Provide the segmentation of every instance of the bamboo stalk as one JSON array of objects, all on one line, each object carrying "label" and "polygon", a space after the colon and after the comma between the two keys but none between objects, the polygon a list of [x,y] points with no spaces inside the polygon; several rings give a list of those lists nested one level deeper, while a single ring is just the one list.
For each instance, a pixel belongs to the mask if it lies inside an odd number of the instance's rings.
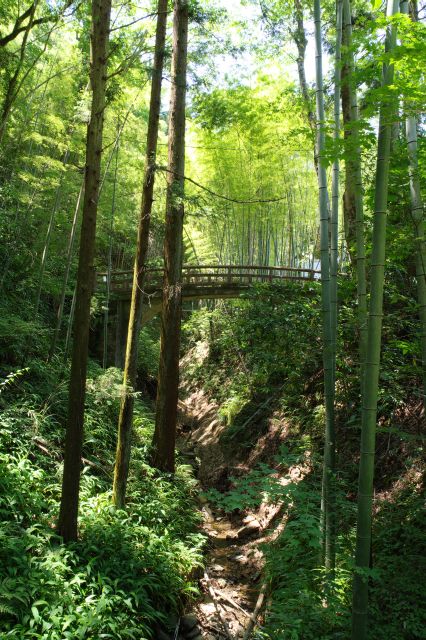
[{"label": "bamboo stalk", "polygon": [[[368,633],[368,578],[362,573],[368,570],[370,562],[375,450],[375,442],[382,331],[386,237],[391,131],[394,99],[383,97],[380,107],[378,145],[376,170],[371,269],[371,291],[368,321],[368,334],[364,392],[363,396],[361,446],[358,491],[358,505],[352,616],[352,640],[366,640]],[[382,88],[386,89],[393,82],[394,70],[392,63],[383,66]],[[386,40],[386,52],[392,51],[396,43],[396,27],[389,27]],[[398,9],[398,0],[388,0],[388,16],[394,15]]]},{"label": "bamboo stalk", "polygon": [[323,158],[325,147],[325,118],[322,61],[321,22],[321,5],[320,0],[315,0],[314,5],[315,36],[316,52],[316,93],[317,99],[318,171],[320,226],[321,282],[323,349],[325,418],[325,431],[322,500],[322,526],[324,549],[324,561],[327,569],[333,570],[335,563],[335,510],[333,486],[333,478],[335,467],[334,391],[333,336],[333,328],[331,320],[331,298],[329,244],[329,219],[326,171]]}]

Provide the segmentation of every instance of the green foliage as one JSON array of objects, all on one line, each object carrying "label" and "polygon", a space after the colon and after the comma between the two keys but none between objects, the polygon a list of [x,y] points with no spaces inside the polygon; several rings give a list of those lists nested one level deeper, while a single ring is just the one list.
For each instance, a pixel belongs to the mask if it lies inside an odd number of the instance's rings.
[{"label": "green foliage", "polygon": [[218,412],[220,417],[225,421],[228,426],[232,425],[235,419],[244,407],[248,401],[248,397],[244,395],[232,395],[223,402]]},{"label": "green foliage", "polygon": [[14,376],[14,388],[7,391],[8,407],[2,412],[0,427],[0,608],[0,633],[3,638],[57,640],[81,638],[110,638],[116,640],[152,638],[152,626],[173,611],[179,611],[186,599],[194,597],[197,591],[189,576],[201,562],[204,537],[197,531],[199,520],[194,505],[195,483],[187,467],[179,467],[175,479],[160,475],[148,466],[144,452],[152,434],[153,426],[151,411],[138,399],[136,407],[134,456],[134,471],[129,484],[129,504],[127,512],[117,511],[111,506],[110,474],[115,445],[115,432],[120,390],[120,373],[114,369],[104,371],[92,363],[89,369],[84,456],[96,462],[95,466],[85,467],[82,477],[80,501],[80,540],[65,547],[55,534],[61,478],[59,462],[63,431],[59,422],[66,397],[60,382],[48,397],[42,395],[57,373],[43,364],[39,371],[33,362],[25,377]]},{"label": "green foliage", "polygon": [[[274,461],[274,468],[263,463],[244,476],[231,479],[232,489],[224,494],[212,489],[207,494],[210,500],[225,511],[256,509],[262,501],[282,504],[282,516],[286,523],[277,540],[263,545],[266,560],[265,575],[270,596],[265,623],[259,633],[259,637],[277,640],[345,640],[350,632],[350,617],[353,562],[352,558],[355,530],[355,504],[346,497],[351,486],[343,475],[337,482],[337,511],[338,515],[337,564],[334,578],[325,593],[326,576],[319,560],[321,551],[320,540],[319,503],[321,470],[319,462],[303,449],[291,451],[283,447]],[[391,499],[379,503],[373,531],[373,567],[364,572],[371,585],[370,640],[423,640],[426,623],[424,611],[419,605],[423,598],[423,579],[426,553],[424,535],[425,517],[421,481],[415,472],[409,485],[395,492]],[[310,466],[295,482],[283,470],[308,462]]]},{"label": "green foliage", "polygon": [[158,371],[160,348],[159,336],[158,329],[155,323],[151,322],[143,328],[140,334],[138,352],[138,373],[143,377],[152,378],[156,378]]},{"label": "green foliage", "polygon": [[[375,631],[370,640],[426,639],[426,612],[420,605],[424,598],[423,576],[426,570],[426,547],[424,533],[426,522],[424,507],[424,496],[419,482],[415,483],[415,476],[408,485],[394,492],[390,499],[379,506],[373,533],[373,564],[380,577],[372,583],[371,602],[372,627]],[[415,462],[414,469],[419,465]]]},{"label": "green foliage", "polygon": [[[209,492],[210,499],[226,510],[257,508],[262,501],[282,504],[281,516],[285,522],[285,527],[275,542],[262,545],[266,560],[265,577],[269,586],[270,600],[261,637],[283,640],[326,640],[347,638],[349,617],[352,530],[348,526],[353,521],[354,509],[345,499],[342,486],[338,492],[338,505],[341,527],[338,539],[339,554],[335,577],[331,584],[327,607],[324,600],[325,573],[319,562],[321,551],[321,537],[319,516],[320,466],[306,449],[307,443],[291,452],[284,446],[275,459],[275,469],[263,463],[243,477],[232,479],[233,489],[224,495],[214,491]],[[290,469],[297,466],[304,469],[297,481],[291,480]],[[287,474],[283,471],[277,472],[277,468],[289,470]]]},{"label": "green foliage", "polygon": [[17,371],[9,373],[4,379],[0,381],[0,394],[2,393],[28,371],[28,367],[23,369],[18,369]]},{"label": "green foliage", "polygon": [[[270,410],[268,406],[246,425],[246,420],[262,407],[265,399],[277,397],[276,403],[291,433],[276,459],[271,457],[244,475],[230,478],[232,489],[224,494],[214,489],[208,492],[209,499],[225,511],[256,510],[262,501],[282,503],[286,526],[276,542],[264,547],[270,598],[264,627],[258,633],[258,637],[279,640],[344,640],[349,637],[352,578],[352,559],[355,529],[355,489],[357,467],[354,456],[359,440],[359,394],[357,330],[354,283],[348,278],[342,278],[340,284],[340,326],[337,367],[337,406],[339,457],[337,485],[337,568],[326,606],[324,586],[326,579],[320,560],[320,542],[319,501],[321,480],[320,459],[324,414],[321,379],[318,296],[315,286],[303,289],[300,285],[259,286],[243,299],[212,311],[203,310],[193,315],[185,326],[185,345],[193,350],[187,371],[188,378],[205,389],[219,401],[222,414],[233,419],[226,432],[226,449],[239,456],[245,444],[253,446],[263,431]],[[411,422],[409,404],[415,402],[420,379],[419,354],[416,313],[411,280],[403,273],[390,270],[385,290],[385,312],[378,437],[377,490],[390,487],[399,478],[421,470],[423,435]],[[422,532],[424,516],[421,512],[421,478],[401,492],[397,491],[389,504],[384,501],[378,509],[373,535],[373,567],[365,573],[371,584],[371,639],[421,640],[425,624],[419,604],[421,599],[424,547]],[[292,465],[301,466],[304,459],[309,461],[309,471],[296,482],[286,472]],[[246,402],[236,416],[234,409],[239,410],[241,398]]]},{"label": "green foliage", "polygon": [[[48,367],[45,363],[54,326],[72,217],[82,178],[88,110],[89,4],[81,3],[51,32],[47,22],[33,28],[19,77],[20,84],[0,149],[0,413],[0,636],[16,638],[147,638],[153,622],[195,592],[189,574],[200,561],[201,542],[193,498],[194,482],[187,467],[180,466],[174,481],[153,471],[147,463],[147,447],[152,435],[152,408],[137,394],[128,512],[114,512],[110,506],[110,487],[121,386],[121,372],[90,363],[86,405],[84,456],[88,463],[82,478],[80,543],[64,548],[54,533],[60,487],[60,464],[66,414],[68,367],[55,357]],[[186,173],[225,197],[247,200],[286,196],[278,202],[241,205],[215,198],[187,183],[185,257],[193,263],[310,264],[316,252],[316,191],[312,138],[299,90],[287,72],[288,56],[294,56],[295,13],[293,0],[266,0],[262,5],[263,31],[227,15],[214,1],[191,7],[193,22],[191,101]],[[229,450],[240,452],[254,444],[274,411],[284,414],[294,442],[307,437],[313,461],[321,448],[323,419],[318,285],[257,286],[243,299],[192,315],[185,328],[186,346],[194,349],[186,376],[217,399],[228,427],[225,433]],[[282,640],[347,638],[354,496],[360,415],[355,286],[350,276],[339,282],[340,323],[336,378],[340,461],[338,567],[328,607],[324,607],[324,574],[319,567],[319,476],[315,461],[305,479],[281,485],[271,465],[260,465],[244,478],[236,478],[230,495],[211,494],[219,506],[231,510],[257,506],[260,499],[285,500],[288,522],[277,542],[266,549],[268,579],[273,595],[263,634]],[[383,346],[379,404],[377,490],[390,491],[396,479],[418,466],[424,440],[411,413],[419,393],[420,356],[405,145],[396,139],[392,148]],[[154,26],[152,17],[121,29],[140,15],[132,4],[123,6],[114,18],[105,129],[103,172],[108,166],[118,126],[127,118],[120,141],[117,181],[106,171],[99,204],[96,268],[105,268],[112,236],[112,268],[131,268],[143,164],[143,135],[147,120],[149,70],[144,63]],[[375,124],[379,100],[399,99],[402,117],[425,112],[424,64],[426,27],[403,16],[394,17],[401,38],[393,54],[383,53],[383,2],[354,0],[355,85],[359,86],[367,239],[371,230],[376,140]],[[420,481],[407,481],[409,489],[395,490],[388,501],[377,506],[372,570],[366,571],[372,587],[372,640],[414,640],[425,637],[426,622],[418,606],[425,569]],[[142,330],[138,365],[142,379],[156,378],[159,348],[156,325]],[[156,180],[149,260],[161,265],[165,182]],[[2,102],[19,57],[22,34],[0,51],[0,97]],[[34,318],[34,303],[47,228],[57,202],[38,316]],[[4,0],[0,5],[1,36],[10,32],[22,6],[14,0]],[[335,0],[324,0],[325,47],[333,48]],[[391,60],[396,65],[395,81],[389,89],[380,88],[380,65]],[[249,56],[239,59],[226,77],[216,55],[236,55],[250,48]],[[426,137],[419,126],[419,182],[425,187]],[[68,315],[77,271],[74,246],[64,314]],[[162,113],[158,164],[166,164],[167,123]],[[58,4],[41,1],[35,15],[55,17]],[[294,446],[277,464],[299,464],[300,452]],[[327,163],[341,152],[340,145],[328,145]],[[301,0],[307,28],[313,2]]]},{"label": "green foliage", "polygon": [[257,285],[243,298],[225,308],[221,306],[211,313],[211,319],[193,314],[183,330],[188,333],[194,330],[199,337],[210,342],[209,358],[201,363],[195,362],[188,375],[205,380],[205,388],[224,404],[224,412],[228,412],[228,407],[242,407],[250,389],[261,388],[264,394],[275,391],[276,385],[286,382],[289,397],[300,392],[305,382],[305,373],[317,369],[319,355],[315,348],[317,340],[317,325],[319,310],[318,290],[316,284],[306,285],[285,283],[271,285],[267,284]]},{"label": "green foliage", "polygon": [[[22,360],[22,355],[26,354],[27,357],[47,350],[49,336],[50,332],[43,324],[29,317],[24,317],[28,314],[20,314],[12,310],[13,303],[1,306],[0,323],[0,354],[3,362],[7,362],[11,364],[19,364]],[[15,299],[14,304],[18,303]]]},{"label": "green foliage", "polygon": [[[196,93],[192,102],[193,117],[192,130],[198,142],[197,151],[188,153],[188,171],[201,173],[206,177],[199,181],[218,194],[230,197],[229,203],[188,186],[189,195],[195,193],[198,198],[193,217],[188,225],[188,233],[198,249],[205,253],[205,244],[210,243],[210,251],[221,264],[294,265],[307,265],[316,240],[316,185],[313,179],[310,131],[304,118],[304,111],[293,82],[288,79],[279,59],[260,66],[256,74],[250,73],[250,81],[228,78],[227,86]],[[233,205],[232,199],[248,201],[260,199],[257,204]],[[276,203],[268,201],[277,197]]]}]

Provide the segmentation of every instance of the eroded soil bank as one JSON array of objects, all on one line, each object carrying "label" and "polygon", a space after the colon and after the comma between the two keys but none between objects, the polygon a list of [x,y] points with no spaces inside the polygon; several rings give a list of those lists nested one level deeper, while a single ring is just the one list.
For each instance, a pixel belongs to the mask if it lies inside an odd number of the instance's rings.
[{"label": "eroded soil bank", "polygon": [[[221,438],[226,427],[218,416],[218,406],[209,400],[202,390],[186,390],[186,399],[180,404],[181,422],[178,446],[185,460],[194,467],[200,483],[200,507],[203,517],[203,530],[210,540],[205,569],[200,580],[203,596],[191,612],[198,622],[193,635],[183,636],[189,638],[203,638],[211,640],[223,638],[232,639],[251,637],[252,627],[262,619],[263,606],[267,596],[267,588],[262,579],[263,556],[261,545],[274,539],[285,526],[282,504],[262,503],[257,510],[226,514],[209,503],[202,492],[212,488],[222,491],[228,489],[231,476],[240,476],[248,472],[265,453],[276,451],[287,434],[284,418],[277,415],[270,418],[267,431],[251,450],[245,452],[244,459],[234,459]],[[284,484],[303,477],[304,470],[297,466],[287,471],[280,481]]]}]

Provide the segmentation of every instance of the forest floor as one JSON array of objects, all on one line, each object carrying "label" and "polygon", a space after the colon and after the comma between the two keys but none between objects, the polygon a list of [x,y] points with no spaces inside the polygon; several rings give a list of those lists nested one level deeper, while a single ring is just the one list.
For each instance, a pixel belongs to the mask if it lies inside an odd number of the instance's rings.
[{"label": "forest floor", "polygon": [[[229,514],[209,503],[203,492],[212,489],[225,492],[229,487],[231,477],[240,476],[250,471],[259,458],[272,453],[287,435],[282,416],[271,419],[267,433],[255,447],[246,453],[243,460],[230,457],[223,444],[221,437],[226,427],[218,416],[219,407],[200,390],[186,391],[186,398],[180,405],[180,418],[181,426],[178,447],[184,459],[194,467],[200,483],[200,507],[203,517],[202,528],[209,541],[205,568],[199,581],[204,595],[193,609],[192,614],[197,617],[203,638],[211,640],[223,638],[232,639],[247,638],[255,623],[261,620],[266,586],[262,584],[262,568],[265,560],[260,546],[275,539],[285,526],[282,505],[263,502],[257,510],[234,511]],[[280,481],[284,484],[291,481],[296,482],[303,477],[305,469],[296,466],[287,471]]]}]

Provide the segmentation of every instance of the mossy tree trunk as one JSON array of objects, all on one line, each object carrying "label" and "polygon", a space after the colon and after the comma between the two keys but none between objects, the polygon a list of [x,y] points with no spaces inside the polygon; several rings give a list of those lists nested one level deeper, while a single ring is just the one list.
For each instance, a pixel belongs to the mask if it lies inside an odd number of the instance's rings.
[{"label": "mossy tree trunk", "polygon": [[185,111],[188,26],[188,4],[186,0],[175,0],[174,11],[172,68],[172,80],[169,121],[169,138],[166,209],[166,222],[164,246],[164,265],[163,304],[161,320],[161,341],[155,431],[152,446],[152,463],[159,469],[174,473],[175,465],[175,446],[178,398],[181,313],[182,263],[183,241],[185,142]]},{"label": "mossy tree trunk", "polygon": [[136,384],[137,372],[138,342],[143,304],[143,293],[148,245],[151,213],[152,207],[159,122],[161,103],[161,91],[164,60],[168,0],[159,0],[158,7],[154,61],[152,77],[145,166],[141,210],[138,228],[137,247],[134,268],[133,282],[124,371],[123,386],[118,426],[118,434],[113,489],[113,502],[117,508],[124,508],[130,457],[131,445],[130,440],[132,428],[134,398],[133,394]]},{"label": "mossy tree trunk", "polygon": [[64,467],[58,530],[65,542],[77,539],[77,526],[84,416],[91,299],[95,276],[94,264],[96,225],[100,181],[107,67],[111,4],[111,0],[92,0],[91,53],[90,79],[92,92],[91,113],[87,131],[84,199],[83,206],[73,328],[74,335],[69,390],[68,415],[65,444]]}]

